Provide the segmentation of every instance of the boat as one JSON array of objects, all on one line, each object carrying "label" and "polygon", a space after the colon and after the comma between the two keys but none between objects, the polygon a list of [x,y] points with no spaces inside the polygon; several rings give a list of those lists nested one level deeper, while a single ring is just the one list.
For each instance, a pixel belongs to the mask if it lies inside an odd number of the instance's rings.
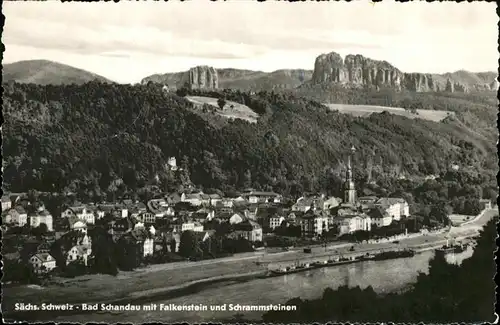
[{"label": "boat", "polygon": [[378,253],[380,254],[375,254],[373,258],[370,259],[372,260],[383,260],[401,258],[412,257],[415,255],[415,251],[411,250],[404,250],[400,251],[389,251]]},{"label": "boat", "polygon": [[411,250],[403,250],[399,251],[390,251],[384,252],[377,254],[367,253],[363,255],[355,257],[356,256],[344,257],[337,257],[322,261],[318,261],[310,263],[301,264],[297,263],[295,265],[277,269],[273,270],[270,270],[267,276],[271,277],[284,275],[301,272],[308,270],[325,267],[335,266],[347,264],[355,263],[368,260],[382,260],[400,258],[408,257],[412,257],[415,255],[415,251]]},{"label": "boat", "polygon": [[452,245],[445,245],[442,247],[435,250],[446,254],[449,253],[460,253],[465,251],[467,247],[467,245],[461,245],[457,244],[457,245],[450,246]]},{"label": "boat", "polygon": [[303,264],[303,265],[284,267],[286,268],[281,268],[274,270],[270,270],[268,276],[279,276],[284,275],[301,272],[308,270],[315,268],[314,267],[308,264]]},{"label": "boat", "polygon": [[445,254],[449,253],[453,253],[455,250],[453,246],[449,246],[445,245],[443,247],[439,248],[436,249],[437,252],[445,253]]}]

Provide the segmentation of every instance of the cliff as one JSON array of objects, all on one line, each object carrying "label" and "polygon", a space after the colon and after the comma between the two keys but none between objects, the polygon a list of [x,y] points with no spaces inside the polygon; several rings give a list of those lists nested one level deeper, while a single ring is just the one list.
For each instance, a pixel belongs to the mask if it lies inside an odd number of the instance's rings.
[{"label": "cliff", "polygon": [[315,84],[329,82],[337,83],[355,86],[371,86],[375,87],[386,86],[400,88],[403,73],[385,61],[378,61],[367,58],[360,55],[347,55],[344,61],[339,54],[334,52],[327,54],[323,54],[316,58],[314,70],[311,83]]},{"label": "cliff", "polygon": [[317,57],[315,62],[313,75],[310,84],[314,85],[323,84],[339,84],[349,87],[362,87],[378,89],[381,87],[388,88],[393,88],[397,90],[407,90],[417,92],[437,92],[441,91],[452,92],[467,92],[472,89],[477,90],[496,90],[495,74],[489,73],[473,73],[465,71],[459,71],[442,75],[436,74],[410,73],[405,73],[385,61],[380,61],[367,58],[361,55],[347,55],[344,60],[338,53],[332,52],[327,54],[323,54]]},{"label": "cliff", "polygon": [[186,86],[193,89],[216,89],[219,87],[219,83],[217,71],[213,67],[203,66],[199,66],[192,68],[185,72],[181,80],[181,84],[176,86]]}]

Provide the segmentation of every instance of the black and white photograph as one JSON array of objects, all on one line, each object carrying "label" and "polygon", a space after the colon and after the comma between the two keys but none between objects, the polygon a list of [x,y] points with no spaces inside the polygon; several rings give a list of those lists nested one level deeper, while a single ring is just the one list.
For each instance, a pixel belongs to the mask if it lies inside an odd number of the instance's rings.
[{"label": "black and white photograph", "polygon": [[298,1],[206,0],[66,2],[52,1],[7,1],[3,2],[2,59],[2,310],[4,322],[107,323],[225,323],[229,324],[396,323],[416,324],[493,323],[499,320],[495,311],[499,157],[497,152],[499,68],[497,4],[493,2]]}]

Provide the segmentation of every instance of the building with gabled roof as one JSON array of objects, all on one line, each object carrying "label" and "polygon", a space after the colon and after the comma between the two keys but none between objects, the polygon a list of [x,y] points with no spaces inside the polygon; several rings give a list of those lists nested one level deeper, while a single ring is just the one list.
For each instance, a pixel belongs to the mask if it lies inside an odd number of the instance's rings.
[{"label": "building with gabled roof", "polygon": [[263,233],[261,225],[256,222],[248,219],[240,223],[234,225],[234,229],[233,233],[238,236],[246,239],[251,242],[259,241],[263,241]]},{"label": "building with gabled roof", "polygon": [[301,233],[302,237],[311,238],[320,236],[329,231],[330,217],[324,211],[318,210],[315,204],[314,200],[309,210],[303,214],[301,218],[300,217]]},{"label": "building with gabled roof", "polygon": [[90,257],[92,252],[91,245],[74,245],[66,254],[66,263],[67,265],[74,262],[81,261],[83,262],[86,267],[88,265],[88,261]]},{"label": "building with gabled roof", "polygon": [[93,210],[88,208],[87,207],[83,205],[78,205],[80,206],[73,206],[68,208],[61,213],[61,218],[67,218],[71,216],[75,216],[80,219],[84,221],[88,224],[95,224],[95,215]]},{"label": "building with gabled roof", "polygon": [[38,211],[28,214],[30,225],[33,228],[39,227],[42,223],[46,225],[48,231],[53,231],[53,219],[51,214],[46,210],[40,210],[42,211]]},{"label": "building with gabled roof", "polygon": [[371,231],[371,218],[367,215],[363,213],[358,214],[345,216],[334,219],[338,226],[339,235],[349,234],[358,231]]},{"label": "building with gabled roof", "polygon": [[38,253],[34,255],[29,259],[29,263],[33,266],[34,271],[39,274],[44,273],[50,272],[52,270],[56,267],[56,260],[48,253]]},{"label": "building with gabled roof", "polygon": [[12,208],[7,211],[3,211],[2,214],[2,220],[4,224],[9,224],[14,225],[20,227],[22,227],[28,223],[28,214],[27,214],[22,206],[17,206],[19,207]]},{"label": "building with gabled roof", "polygon": [[399,220],[403,217],[408,217],[410,214],[409,209],[409,205],[404,199],[400,198],[392,198],[384,197],[386,198],[381,198],[377,200],[376,205],[383,208],[394,220]]},{"label": "building with gabled roof", "polygon": [[4,195],[1,198],[2,211],[5,211],[11,209],[12,205],[12,202],[9,196]]},{"label": "building with gabled roof", "polygon": [[375,206],[370,209],[367,212],[371,219],[371,223],[376,226],[379,227],[389,226],[392,222],[393,220],[392,216],[390,216],[384,208],[380,206]]}]

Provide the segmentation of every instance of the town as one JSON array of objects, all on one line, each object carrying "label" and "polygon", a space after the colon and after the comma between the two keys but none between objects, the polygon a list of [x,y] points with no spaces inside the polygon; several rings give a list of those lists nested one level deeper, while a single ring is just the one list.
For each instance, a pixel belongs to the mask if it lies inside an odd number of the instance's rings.
[{"label": "town", "polygon": [[[238,253],[277,247],[287,251],[289,246],[306,246],[340,240],[359,240],[379,238],[419,231],[410,215],[409,204],[404,199],[395,197],[358,197],[352,170],[351,157],[355,151],[354,146],[347,160],[343,189],[344,197],[329,197],[323,194],[304,196],[297,199],[294,204],[285,204],[283,196],[273,192],[255,191],[251,189],[244,190],[240,195],[229,197],[216,194],[205,194],[201,191],[172,193],[144,202],[125,199],[118,202],[94,203],[78,203],[62,208],[60,215],[52,216],[34,193],[13,193],[2,195],[2,225],[4,233],[3,251],[6,268],[13,267],[24,272],[9,272],[12,281],[28,281],[53,274],[72,277],[93,272],[102,272],[102,268],[96,267],[96,257],[115,260],[118,267],[123,270],[129,270],[150,263],[162,263],[184,260],[192,261],[222,257]],[[171,158],[168,164],[177,169],[175,158]],[[102,240],[103,233],[111,242]],[[116,249],[109,249],[110,242]]]}]

